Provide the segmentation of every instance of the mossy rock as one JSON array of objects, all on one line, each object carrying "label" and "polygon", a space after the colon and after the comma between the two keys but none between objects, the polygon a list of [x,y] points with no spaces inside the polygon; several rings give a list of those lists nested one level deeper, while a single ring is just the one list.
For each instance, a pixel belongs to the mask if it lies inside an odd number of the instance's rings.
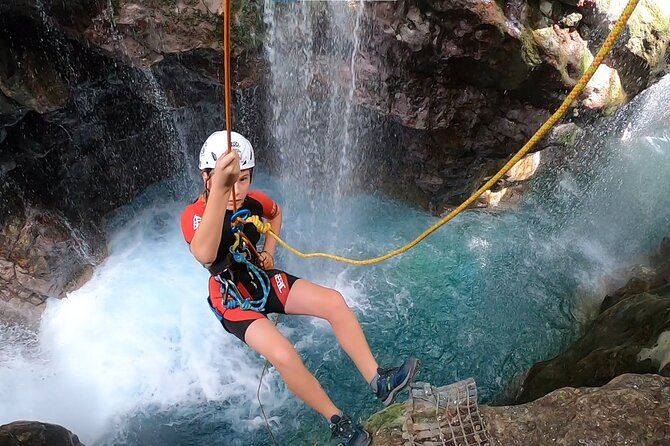
[{"label": "mossy rock", "polygon": [[404,404],[394,404],[372,415],[364,425],[365,429],[369,432],[376,434],[380,432],[389,432],[395,429],[401,429],[405,419],[405,413]]},{"label": "mossy rock", "polygon": [[533,36],[533,30],[526,28],[524,28],[520,36],[522,44],[521,52],[523,61],[530,67],[536,67],[542,64],[542,58],[539,51],[538,47]]},{"label": "mossy rock", "polygon": [[628,25],[630,36],[625,46],[634,54],[644,59],[653,70],[658,67],[664,64],[670,41],[670,3],[666,4],[658,0],[642,0],[629,20]]},{"label": "mossy rock", "polygon": [[[155,18],[156,22],[165,28],[163,32],[173,34],[199,43],[200,47],[219,49],[223,46],[223,17],[220,10],[211,11],[197,1],[183,4],[173,0],[163,0],[159,2],[148,0],[111,0],[111,5],[116,16],[123,14],[123,10],[126,5],[136,4],[149,11],[149,15]],[[247,51],[257,51],[262,45],[264,34],[264,26],[262,14],[262,3],[258,0],[232,0],[231,7],[231,37],[232,55],[235,57]],[[142,33],[134,32],[133,38],[150,47],[155,46],[143,40]],[[151,48],[160,53],[160,49]]]}]

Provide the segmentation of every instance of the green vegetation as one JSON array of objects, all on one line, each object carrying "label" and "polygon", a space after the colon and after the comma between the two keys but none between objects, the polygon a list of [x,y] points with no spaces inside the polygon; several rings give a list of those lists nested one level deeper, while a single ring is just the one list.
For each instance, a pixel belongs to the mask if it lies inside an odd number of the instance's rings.
[{"label": "green vegetation", "polygon": [[521,49],[521,56],[524,62],[530,67],[536,67],[542,64],[543,61],[534,38],[532,29],[524,27],[520,37],[522,46]]},{"label": "green vegetation", "polygon": [[231,38],[235,48],[232,52],[237,53],[236,49],[239,50],[246,50],[255,49],[262,46],[264,26],[262,19],[262,8],[257,0],[233,0],[231,7],[233,11],[231,22],[232,25]]},{"label": "green vegetation", "polygon": [[405,419],[405,415],[404,404],[396,403],[370,417],[365,424],[365,428],[370,432],[374,433],[382,431],[389,431],[393,429],[400,429],[402,426]]}]

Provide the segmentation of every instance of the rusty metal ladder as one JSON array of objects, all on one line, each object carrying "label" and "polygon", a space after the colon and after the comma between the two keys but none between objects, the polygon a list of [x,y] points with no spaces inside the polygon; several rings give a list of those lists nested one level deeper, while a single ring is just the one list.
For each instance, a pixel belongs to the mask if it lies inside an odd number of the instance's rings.
[{"label": "rusty metal ladder", "polygon": [[477,400],[477,388],[474,380],[470,378],[447,386],[435,387],[427,383],[417,383],[412,385],[410,389],[410,397],[407,403],[406,418],[403,427],[404,446],[494,446],[494,442],[489,434],[479,411]]}]

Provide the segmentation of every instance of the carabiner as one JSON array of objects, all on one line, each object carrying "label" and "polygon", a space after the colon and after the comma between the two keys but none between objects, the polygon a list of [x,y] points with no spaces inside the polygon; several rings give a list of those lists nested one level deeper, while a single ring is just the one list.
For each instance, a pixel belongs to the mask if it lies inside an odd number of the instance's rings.
[{"label": "carabiner", "polygon": [[247,209],[240,209],[231,216],[231,228],[232,232],[238,232],[240,229],[237,222],[238,219],[245,220],[251,215],[251,211]]}]

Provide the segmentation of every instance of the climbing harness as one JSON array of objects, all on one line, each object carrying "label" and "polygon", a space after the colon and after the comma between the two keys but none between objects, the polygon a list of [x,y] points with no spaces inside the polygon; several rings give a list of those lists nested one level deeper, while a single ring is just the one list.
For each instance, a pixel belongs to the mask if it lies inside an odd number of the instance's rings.
[{"label": "climbing harness", "polygon": [[224,307],[228,309],[234,309],[239,307],[243,310],[249,310],[257,312],[264,312],[270,288],[270,282],[268,276],[262,269],[257,267],[247,260],[244,254],[237,252],[231,252],[236,262],[244,264],[252,277],[252,280],[257,279],[255,283],[259,283],[263,292],[263,296],[260,300],[245,299],[233,281],[229,279],[221,277],[221,275],[214,277],[221,285],[221,291]]},{"label": "climbing harness", "polygon": [[[248,310],[258,312],[263,312],[270,292],[270,282],[269,278],[263,269],[253,264],[249,259],[253,255],[249,248],[254,249],[252,244],[245,237],[243,232],[243,224],[244,220],[249,218],[251,212],[246,209],[242,209],[235,212],[231,218],[231,227],[232,231],[235,235],[235,242],[229,249],[230,254],[236,263],[244,265],[250,276],[253,284],[259,284],[263,293],[263,298],[256,300],[244,298],[235,283],[232,273],[229,268],[214,276],[215,280],[220,283],[221,291],[221,297],[223,306],[228,309],[234,309],[239,307],[243,310]],[[227,273],[231,277],[222,277]]]},{"label": "climbing harness", "polygon": [[[240,228],[240,223],[247,219],[252,213],[247,209],[241,209],[233,213],[231,217],[231,228],[233,233],[236,233],[242,230]],[[241,222],[237,220],[240,218]]]}]

